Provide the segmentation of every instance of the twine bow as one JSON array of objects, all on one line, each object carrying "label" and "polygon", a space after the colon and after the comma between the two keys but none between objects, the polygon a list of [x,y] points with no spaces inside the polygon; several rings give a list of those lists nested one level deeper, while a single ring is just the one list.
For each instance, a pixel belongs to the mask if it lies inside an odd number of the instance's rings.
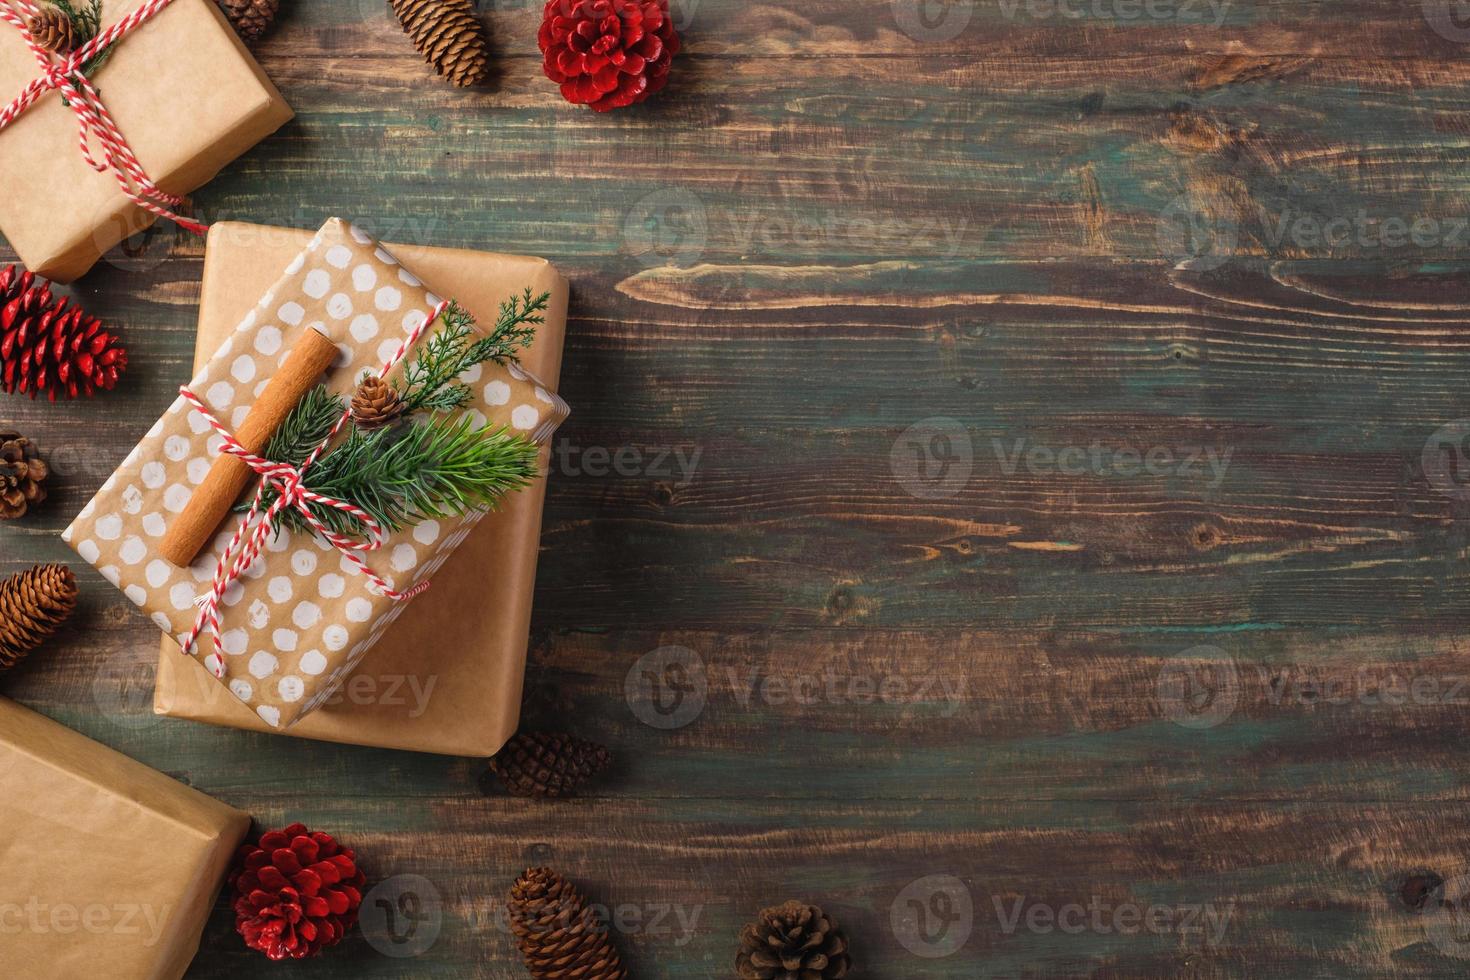
[{"label": "twine bow", "polygon": [[[78,120],[80,150],[89,166],[99,173],[112,171],[125,195],[139,206],[197,234],[205,233],[208,226],[181,216],[173,210],[183,207],[184,198],[162,191],[147,174],[101,99],[99,92],[84,75],[85,63],[167,7],[173,0],[148,0],[69,55],[59,57],[42,47],[29,28],[29,20],[42,12],[32,0],[0,0],[0,18],[17,28],[42,70],[0,114],[0,132],[12,124],[44,95],[53,90],[60,90]],[[94,157],[91,146],[94,136],[104,152],[100,161]]]},{"label": "twine bow", "polygon": [[[290,507],[318,534],[337,549],[383,595],[398,602],[411,599],[430,587],[425,580],[402,592],[394,589],[365,563],[363,555],[380,549],[385,539],[381,525],[363,509],[351,503],[313,491],[305,485],[305,476],[351,416],[350,408],[344,411],[330,432],[299,467],[271,460],[247,451],[186,384],[179,393],[222,439],[221,451],[243,460],[261,479],[249,509],[218,560],[209,592],[202,597],[200,611],[182,649],[190,655],[202,631],[209,629],[217,655],[222,653],[220,607],[226,590],[255,562],[262,548],[275,536],[279,515]],[[331,531],[313,512],[312,504],[333,508],[351,516],[368,530],[365,541]],[[384,378],[401,362],[411,348],[451,304],[442,300],[425,320],[414,327],[379,372]],[[209,668],[218,679],[225,676],[223,657],[218,656]],[[266,493],[273,488],[278,496],[268,507],[262,507]]]}]

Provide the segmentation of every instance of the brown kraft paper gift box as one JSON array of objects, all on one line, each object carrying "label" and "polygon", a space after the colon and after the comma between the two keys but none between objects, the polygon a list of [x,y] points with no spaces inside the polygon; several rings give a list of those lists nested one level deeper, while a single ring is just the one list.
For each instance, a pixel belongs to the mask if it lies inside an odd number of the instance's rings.
[{"label": "brown kraft paper gift box", "polygon": [[[168,7],[115,44],[106,62],[92,79],[117,126],[149,176],[164,191],[182,196],[209,182],[222,168],[293,117],[290,109],[211,0],[176,0]],[[128,200],[110,171],[95,172],[79,150],[77,118],[55,91],[46,94],[0,135],[0,230],[28,269],[58,282],[69,282],[84,274],[113,245],[151,224],[155,216]],[[40,72],[36,59],[12,24],[0,22],[0,109],[9,104]],[[134,10],[144,0],[103,0],[101,21],[104,29]],[[93,156],[100,160],[100,148],[93,140]]]},{"label": "brown kraft paper gift box", "polygon": [[251,826],[246,815],[9,700],[0,697],[0,934],[0,975],[9,980],[178,980],[199,948],[201,934],[234,852]]},{"label": "brown kraft paper gift box", "polygon": [[[304,344],[327,354],[325,386],[346,398],[364,374],[376,372],[450,295],[443,298],[384,245],[349,222],[333,218],[318,230],[188,383],[198,401],[177,397],[61,536],[210,672],[229,696],[243,703],[275,730],[286,729],[335,698],[359,664],[411,604],[384,593],[363,572],[364,565],[390,589],[409,590],[455,578],[437,574],[488,511],[484,507],[419,521],[385,533],[379,548],[351,556],[310,530],[279,522],[250,567],[223,591],[217,635],[186,647],[201,612],[196,606],[244,517],[225,508],[198,529],[200,550],[187,566],[167,558],[170,529],[190,527],[188,510],[222,453],[223,438],[211,425],[239,432],[259,404],[272,402],[268,389]],[[497,428],[544,447],[570,409],[547,385],[513,360],[477,364],[459,376],[466,401],[450,413],[454,425]],[[499,568],[492,564],[466,570],[465,577],[487,584],[473,601],[497,609]],[[419,649],[441,641],[445,633],[434,620],[418,639]],[[437,677],[420,669],[410,678],[437,685]],[[464,610],[451,606],[443,615],[458,618]],[[443,320],[433,321],[429,333],[443,329]],[[481,330],[492,329],[493,313]]]},{"label": "brown kraft paper gift box", "polygon": [[[461,756],[490,756],[500,748],[518,724],[545,488],[544,476],[532,486],[506,497],[499,509],[484,518],[436,575],[429,591],[411,604],[370,651],[336,698],[290,727],[291,736]],[[552,293],[545,323],[538,326],[534,344],[520,356],[527,369],[554,389],[559,379],[568,297],[567,282],[543,259],[457,249],[388,243],[387,247],[443,296],[452,296],[485,323],[506,297],[527,287]],[[205,257],[196,360],[201,365],[284,267],[313,237],[310,231],[221,222],[211,229]],[[176,642],[163,638],[153,706],[158,714],[259,731],[271,731],[248,707],[236,701],[197,661],[180,656]]]}]

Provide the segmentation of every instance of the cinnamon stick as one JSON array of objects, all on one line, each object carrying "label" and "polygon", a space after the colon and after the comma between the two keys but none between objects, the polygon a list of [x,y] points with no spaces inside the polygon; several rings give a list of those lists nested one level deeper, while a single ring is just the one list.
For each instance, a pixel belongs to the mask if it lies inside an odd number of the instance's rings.
[{"label": "cinnamon stick", "polygon": [[[338,347],[315,328],[305,329],[288,356],[254,404],[234,436],[249,453],[260,454],[281,424],[337,356]],[[183,567],[191,564],[208,542],[255,474],[245,462],[230,454],[222,453],[214,462],[204,482],[197,487],[185,508],[170,524],[160,546],[161,555],[176,566]]]}]

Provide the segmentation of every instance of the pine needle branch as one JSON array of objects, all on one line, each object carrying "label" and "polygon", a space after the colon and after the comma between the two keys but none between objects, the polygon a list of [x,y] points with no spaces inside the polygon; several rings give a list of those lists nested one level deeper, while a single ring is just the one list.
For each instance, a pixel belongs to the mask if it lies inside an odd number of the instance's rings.
[{"label": "pine needle branch", "polygon": [[271,461],[300,466],[330,433],[345,410],[345,405],[341,397],[329,391],[325,385],[317,385],[308,391],[290,413],[269,441],[263,455]]},{"label": "pine needle branch", "polygon": [[[305,483],[310,490],[358,505],[391,533],[427,520],[457,516],[479,507],[494,506],[505,494],[527,487],[537,475],[538,447],[531,441],[502,427],[477,427],[469,415],[437,416],[423,423],[366,432],[355,429],[344,442],[326,452],[307,473]],[[313,514],[334,532],[359,535],[364,530],[355,518],[331,508],[313,506]],[[288,526],[297,531],[309,531],[300,514],[288,510],[282,514]],[[274,497],[267,494],[266,506]]]}]

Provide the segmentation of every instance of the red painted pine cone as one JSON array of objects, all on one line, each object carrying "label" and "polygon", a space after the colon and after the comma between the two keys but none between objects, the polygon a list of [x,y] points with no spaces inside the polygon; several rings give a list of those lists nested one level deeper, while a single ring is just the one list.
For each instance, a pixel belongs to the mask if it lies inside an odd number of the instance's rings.
[{"label": "red painted pine cone", "polygon": [[263,833],[258,845],[245,844],[238,852],[236,867],[230,879],[235,895],[236,928],[248,946],[265,954],[270,960],[300,959],[319,954],[321,950],[341,941],[357,920],[365,876],[356,866],[354,850],[342,847],[329,833],[311,832],[298,822],[282,830]]},{"label": "red painted pine cone", "polygon": [[117,337],[79,307],[70,307],[68,298],[53,297],[46,282],[38,282],[33,273],[11,264],[0,271],[0,391],[28,393],[34,398],[44,391],[52,402],[59,397],[72,398],[114,388],[127,365],[127,356]]},{"label": "red painted pine cone", "polygon": [[560,84],[563,96],[571,103],[585,104],[600,112],[642,102],[665,86],[672,59],[680,47],[680,39],[669,16],[668,0],[547,0],[538,39],[547,77]]}]

